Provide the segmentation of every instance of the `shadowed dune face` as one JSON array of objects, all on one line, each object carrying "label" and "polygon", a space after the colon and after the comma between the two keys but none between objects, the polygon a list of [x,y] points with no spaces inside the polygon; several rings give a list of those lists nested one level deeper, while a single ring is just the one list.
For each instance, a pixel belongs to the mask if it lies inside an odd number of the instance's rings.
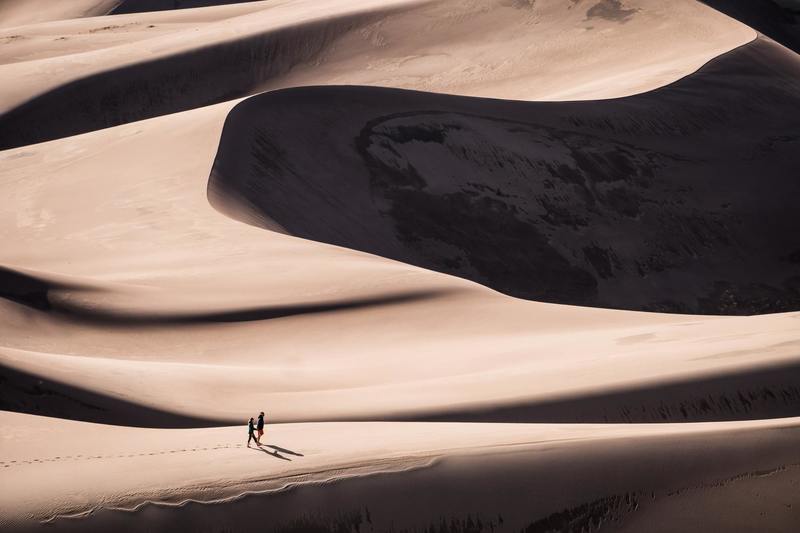
[{"label": "shadowed dune face", "polygon": [[6,367],[0,364],[0,410],[99,423],[143,427],[175,428],[208,427],[219,424],[221,420],[210,420],[206,417],[195,417],[185,414],[176,414],[160,409],[148,407],[135,402],[99,394],[77,387],[66,385],[55,380]]},{"label": "shadowed dune face", "polygon": [[113,8],[109,14],[121,14],[158,11],[176,9],[198,8],[219,5],[250,2],[255,0],[118,0],[119,5]]},{"label": "shadowed dune face", "polygon": [[764,369],[756,369],[743,373],[726,374],[677,382],[650,385],[622,390],[610,390],[605,392],[507,407],[500,406],[488,409],[479,409],[432,415],[423,419],[441,421],[452,421],[564,423],[648,423],[750,420],[800,416],[800,364],[787,364]]},{"label": "shadowed dune face", "polygon": [[212,204],[236,218],[301,237],[349,247],[474,280],[513,296],[551,302],[641,310],[718,314],[752,314],[800,309],[800,216],[793,202],[800,190],[794,171],[800,164],[800,116],[790,111],[800,108],[800,59],[772,42],[760,40],[719,58],[696,74],[661,90],[620,100],[564,103],[505,102],[401,91],[350,87],[297,89],[258,96],[239,104],[228,117],[209,184]]},{"label": "shadowed dune face", "polygon": [[112,9],[119,4],[121,0],[0,0],[0,27],[8,27],[47,21],[80,17],[105,15]]},{"label": "shadowed dune face", "polygon": [[702,0],[702,2],[750,26],[796,52],[800,52],[800,2],[793,0]]}]

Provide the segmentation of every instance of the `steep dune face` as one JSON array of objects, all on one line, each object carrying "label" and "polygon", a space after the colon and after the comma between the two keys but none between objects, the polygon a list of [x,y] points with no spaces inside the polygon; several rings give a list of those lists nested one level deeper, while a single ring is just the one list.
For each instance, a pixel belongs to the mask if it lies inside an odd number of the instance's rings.
[{"label": "steep dune face", "polygon": [[238,105],[228,118],[209,186],[211,201],[236,218],[295,235],[364,251],[474,280],[513,296],[543,301],[627,309],[715,314],[750,314],[800,309],[798,212],[793,200],[800,191],[794,170],[799,167],[800,119],[792,110],[800,108],[800,61],[796,55],[768,41],[762,40],[723,56],[690,77],[661,90],[625,99],[586,103],[545,104],[480,100],[429,94],[360,88],[300,89],[254,97]]},{"label": "steep dune face", "polygon": [[111,10],[108,14],[121,14],[158,11],[178,9],[196,8],[237,3],[243,3],[257,0],[118,0],[118,5]]},{"label": "steep dune face", "polygon": [[[259,2],[171,12],[173,16],[208,12],[206,23],[159,30],[156,14],[126,15],[81,21],[87,31],[130,25],[138,28],[136,42],[62,56],[0,65],[0,76],[18,81],[0,89],[0,148],[34,143],[206,105],[270,89],[298,85],[361,84],[418,89],[456,94],[522,99],[587,99],[626,95],[655,88],[690,73],[712,57],[754,38],[754,31],[691,0],[679,0],[667,6],[655,0],[636,0],[627,3],[549,0],[532,3],[495,0],[429,2],[414,0],[347,2],[343,0],[294,0],[287,2]],[[10,37],[24,38],[27,30],[23,28]]]},{"label": "steep dune face", "polygon": [[800,52],[800,3],[795,0],[701,0],[706,4],[748,25],[796,52]]}]

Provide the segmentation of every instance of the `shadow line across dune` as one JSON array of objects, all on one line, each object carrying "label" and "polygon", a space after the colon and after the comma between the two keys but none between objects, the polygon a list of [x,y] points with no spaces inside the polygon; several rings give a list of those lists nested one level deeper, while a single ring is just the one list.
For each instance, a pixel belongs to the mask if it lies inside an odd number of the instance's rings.
[{"label": "shadow line across dune", "polygon": [[124,426],[159,428],[177,428],[210,427],[231,424],[230,420],[188,416],[150,407],[134,402],[116,398],[79,387],[68,385],[45,376],[41,376],[0,365],[0,410],[24,413],[55,418]]},{"label": "shadow line across dune", "polygon": [[[708,422],[768,419],[800,416],[800,363],[790,362],[765,367],[759,367],[650,383],[589,393],[579,392],[534,401],[522,398],[511,403],[488,400],[476,405],[453,404],[445,408],[422,409],[406,412],[396,409],[368,414],[349,414],[345,411],[328,416],[282,417],[274,422],[424,421],[519,423],[663,423]],[[239,423],[235,416],[195,417],[156,409],[63,383],[46,377],[0,365],[0,409],[51,417],[128,426],[173,428],[218,426]],[[284,454],[301,455],[289,450],[269,445]],[[370,402],[365,392],[364,402]],[[397,405],[404,405],[401,397]]]},{"label": "shadow line across dune", "polygon": [[48,312],[51,316],[83,324],[110,327],[163,327],[209,323],[258,321],[324,313],[381,307],[421,301],[444,296],[453,291],[445,289],[420,290],[327,302],[316,302],[292,304],[259,306],[219,311],[176,313],[141,313],[81,306],[57,295],[59,291],[98,290],[88,287],[58,283],[0,266],[0,298],[4,298],[38,310]]},{"label": "shadow line across dune", "polygon": [[630,387],[527,403],[521,402],[512,405],[458,410],[426,416],[415,415],[407,420],[478,422],[597,423],[659,423],[752,420],[800,416],[800,363],[792,362],[764,368],[754,368],[743,371],[723,372],[710,376],[654,383],[645,383]]},{"label": "shadow line across dune", "polygon": [[390,7],[365,13],[351,13],[240,37],[233,41],[218,42],[195,49],[152,60],[139,62],[84,77],[58,86],[23,103],[0,116],[0,150],[33,144],[223,102],[251,94],[268,79],[287,72],[295,65],[313,59],[340,36],[394,10]]}]

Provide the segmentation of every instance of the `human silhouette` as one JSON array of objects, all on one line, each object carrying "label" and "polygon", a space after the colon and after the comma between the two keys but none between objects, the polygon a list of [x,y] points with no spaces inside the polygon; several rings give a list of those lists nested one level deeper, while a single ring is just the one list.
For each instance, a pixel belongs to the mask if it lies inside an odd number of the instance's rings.
[{"label": "human silhouette", "polygon": [[248,424],[248,437],[247,446],[249,449],[251,440],[255,441],[257,445],[261,445],[260,444],[255,434],[254,418],[250,417]]},{"label": "human silhouette", "polygon": [[261,411],[258,417],[257,424],[257,434],[256,441],[258,445],[262,445],[261,444],[260,440],[264,433],[264,413],[265,412]]}]

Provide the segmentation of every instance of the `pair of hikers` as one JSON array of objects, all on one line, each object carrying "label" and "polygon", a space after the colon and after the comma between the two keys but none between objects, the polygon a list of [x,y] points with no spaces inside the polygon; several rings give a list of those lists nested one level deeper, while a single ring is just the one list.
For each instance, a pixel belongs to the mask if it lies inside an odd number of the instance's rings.
[{"label": "pair of hikers", "polygon": [[248,436],[247,447],[250,447],[251,440],[254,440],[258,446],[261,446],[260,438],[264,435],[264,413],[265,412],[261,411],[258,417],[257,422],[254,422],[254,418],[250,417],[248,425]]}]

